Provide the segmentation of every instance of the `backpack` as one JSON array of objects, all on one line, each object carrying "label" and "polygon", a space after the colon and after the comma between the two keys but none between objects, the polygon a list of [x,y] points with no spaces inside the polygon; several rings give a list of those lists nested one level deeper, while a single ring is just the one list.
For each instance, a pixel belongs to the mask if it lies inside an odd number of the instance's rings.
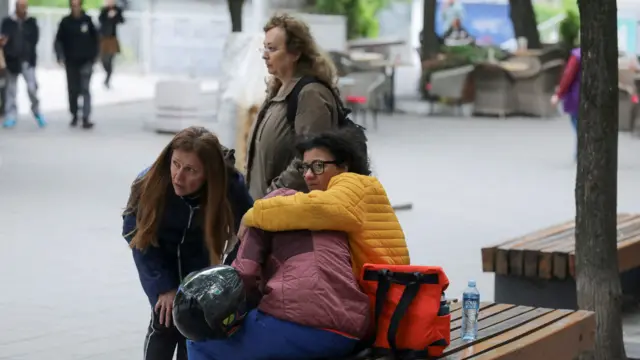
[{"label": "backpack", "polygon": [[349,118],[352,109],[345,107],[341,100],[330,86],[324,82],[312,76],[303,76],[297,83],[287,97],[287,122],[293,127],[294,127],[298,104],[299,95],[302,89],[307,85],[313,83],[319,83],[328,88],[331,92],[337,105],[338,115],[338,127],[341,129],[348,129],[353,131],[354,136],[363,140],[362,143],[366,146],[367,137],[365,133],[366,129]]},{"label": "backpack", "polygon": [[366,263],[363,267],[359,281],[362,289],[369,297],[373,326],[370,344],[375,355],[380,356],[392,355],[396,359],[417,359],[439,357],[450,343],[451,331],[451,315],[443,293],[450,284],[442,268],[433,266],[371,264]]}]

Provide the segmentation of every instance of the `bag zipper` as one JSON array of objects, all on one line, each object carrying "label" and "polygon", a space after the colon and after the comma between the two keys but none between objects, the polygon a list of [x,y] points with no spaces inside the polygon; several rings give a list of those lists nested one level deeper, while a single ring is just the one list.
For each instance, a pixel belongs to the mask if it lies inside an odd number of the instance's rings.
[{"label": "bag zipper", "polygon": [[190,204],[189,206],[190,212],[187,227],[184,229],[181,241],[179,245],[177,251],[178,263],[179,279],[181,283],[183,279],[183,273],[181,259],[181,247],[184,242],[186,238],[187,231],[190,229],[194,213],[198,206],[194,207],[193,208]]}]

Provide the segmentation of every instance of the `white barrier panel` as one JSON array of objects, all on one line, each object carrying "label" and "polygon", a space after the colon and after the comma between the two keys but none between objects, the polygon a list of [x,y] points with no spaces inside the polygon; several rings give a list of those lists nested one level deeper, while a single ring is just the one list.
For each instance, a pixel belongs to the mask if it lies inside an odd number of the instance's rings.
[{"label": "white barrier panel", "polygon": [[176,79],[174,80],[161,80],[156,84],[154,101],[155,105],[155,115],[153,119],[145,123],[146,127],[159,132],[175,133],[187,127],[197,125],[203,126],[207,123],[211,123],[215,118],[215,113],[216,105],[210,102],[212,97],[208,96],[205,100],[201,82],[193,79]]}]

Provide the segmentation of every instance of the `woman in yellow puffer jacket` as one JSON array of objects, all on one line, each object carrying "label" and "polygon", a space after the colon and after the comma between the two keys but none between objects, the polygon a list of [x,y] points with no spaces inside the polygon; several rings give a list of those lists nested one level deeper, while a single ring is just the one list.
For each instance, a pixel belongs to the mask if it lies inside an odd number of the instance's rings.
[{"label": "woman in yellow puffer jacket", "polygon": [[382,185],[375,177],[371,176],[367,154],[363,149],[345,129],[335,132],[322,134],[309,138],[298,144],[297,148],[303,159],[297,166],[311,192],[299,193],[292,196],[279,196],[255,201],[254,207],[245,214],[243,221],[245,226],[258,228],[270,232],[304,230],[318,231],[329,230],[346,232],[349,238],[354,274],[359,277],[363,263],[405,265],[410,263],[409,253],[403,231]]}]

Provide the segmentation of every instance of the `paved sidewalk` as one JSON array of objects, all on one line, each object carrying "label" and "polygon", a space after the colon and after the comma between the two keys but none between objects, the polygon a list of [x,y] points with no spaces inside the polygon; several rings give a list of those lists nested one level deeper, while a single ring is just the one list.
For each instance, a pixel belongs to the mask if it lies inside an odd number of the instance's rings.
[{"label": "paved sidewalk", "polygon": [[[152,162],[171,137],[143,131],[142,122],[151,115],[152,102],[95,107],[96,128],[91,131],[68,128],[66,112],[50,113],[51,125],[45,129],[38,129],[33,122],[23,121],[13,130],[0,130],[0,283],[3,287],[0,303],[0,360],[129,360],[141,358],[143,340],[149,315],[149,306],[140,286],[130,253],[120,234],[122,209],[127,199],[130,183],[140,170]],[[469,278],[476,278],[483,299],[493,299],[493,276],[481,273],[480,248],[573,217],[575,166],[572,160],[573,136],[567,120],[453,118],[398,115],[391,118],[381,115],[379,131],[370,134],[370,146],[375,173],[381,180],[394,203],[414,202],[413,210],[398,214],[408,239],[413,263],[443,265],[452,284],[447,296],[459,296]],[[640,141],[622,133],[620,138],[619,211],[640,212]]]}]

